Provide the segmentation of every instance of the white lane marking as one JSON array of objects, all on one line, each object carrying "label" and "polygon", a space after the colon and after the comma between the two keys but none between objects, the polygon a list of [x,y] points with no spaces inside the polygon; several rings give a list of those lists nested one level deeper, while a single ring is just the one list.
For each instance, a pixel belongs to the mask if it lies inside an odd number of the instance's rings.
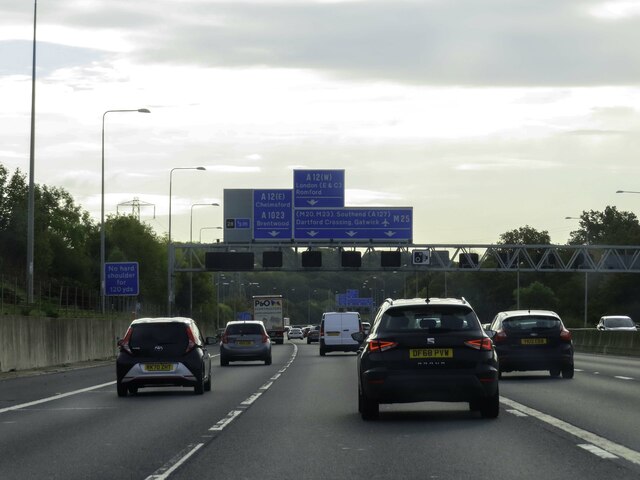
[{"label": "white lane marking", "polygon": [[164,480],[168,478],[176,469],[184,463],[199,449],[205,444],[201,443],[194,447],[169,468],[160,474],[153,474],[145,478],[145,480]]},{"label": "white lane marking", "polygon": [[574,369],[574,372],[582,372],[585,370],[579,369]]},{"label": "white lane marking", "polygon": [[270,382],[266,383],[259,388],[259,390],[266,390],[270,388],[273,384],[273,382]]},{"label": "white lane marking", "polygon": [[582,448],[599,457],[605,459],[615,459],[620,458],[615,455],[594,445],[588,444],[578,444],[578,447]]},{"label": "white lane marking", "polygon": [[273,376],[272,376],[270,380],[274,380],[274,381],[278,379],[281,375],[279,372],[278,374],[277,374]]},{"label": "white lane marking", "polygon": [[69,392],[57,394],[53,396],[37,400],[0,409],[0,413],[18,410],[48,402],[58,400],[70,396],[91,391],[115,384],[117,382],[114,381],[106,383]]},{"label": "white lane marking", "polygon": [[514,409],[507,409],[506,411],[509,413],[519,417],[526,417],[529,416],[524,413]]},{"label": "white lane marking", "polygon": [[614,378],[624,380],[633,380],[635,379],[631,377],[621,376],[614,376]]},{"label": "white lane marking", "polygon": [[608,452],[638,465],[640,465],[640,452],[628,448],[580,428],[531,408],[509,399],[501,396],[500,401],[509,406],[562,430],[602,449]]},{"label": "white lane marking", "polygon": [[257,392],[259,393],[255,393],[246,399],[242,402],[241,401],[241,405],[250,405],[262,395],[262,392]]},{"label": "white lane marking", "polygon": [[208,430],[213,431],[221,431],[227,426],[236,418],[243,412],[240,410],[231,410],[227,415],[227,416],[218,422],[212,427]]}]

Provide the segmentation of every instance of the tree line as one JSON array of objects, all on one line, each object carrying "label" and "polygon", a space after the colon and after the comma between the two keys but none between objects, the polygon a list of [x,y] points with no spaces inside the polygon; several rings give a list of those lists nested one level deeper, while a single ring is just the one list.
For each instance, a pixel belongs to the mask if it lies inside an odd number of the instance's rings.
[{"label": "tree line", "polygon": [[[499,311],[515,308],[517,297],[521,308],[541,308],[555,310],[572,326],[582,326],[584,314],[584,281],[588,280],[588,325],[593,326],[602,314],[626,314],[640,320],[640,284],[635,273],[592,273],[586,276],[582,273],[520,272],[518,289],[514,272],[429,272],[419,273],[381,272],[375,276],[356,271],[318,273],[288,272],[193,273],[191,294],[188,273],[177,273],[175,279],[175,314],[188,315],[216,327],[250,310],[250,295],[279,293],[285,297],[285,310],[293,324],[317,323],[323,311],[336,308],[335,295],[350,289],[358,290],[361,297],[371,296],[379,303],[383,297],[447,296],[468,298],[484,322],[488,322]],[[99,296],[100,263],[100,227],[64,188],[35,185],[34,278],[52,283],[92,290]],[[110,214],[105,218],[106,262],[135,261],[139,262],[140,294],[137,300],[141,316],[164,314],[167,298],[167,236],[156,234],[152,227],[132,215]],[[25,175],[18,169],[12,174],[0,163],[0,278],[14,277],[26,280],[27,207],[28,187]],[[570,234],[567,243],[573,245],[640,245],[640,224],[634,212],[617,211],[616,206],[608,206],[602,211],[583,211],[578,228]],[[496,244],[547,245],[551,243],[548,232],[522,226],[501,234]],[[56,306],[53,300],[44,312],[27,305],[21,309],[22,314],[56,315]],[[26,302],[24,288],[19,292],[11,292],[12,286],[4,283],[2,291],[5,298],[12,294]],[[365,310],[362,315],[369,318],[375,313]]]}]

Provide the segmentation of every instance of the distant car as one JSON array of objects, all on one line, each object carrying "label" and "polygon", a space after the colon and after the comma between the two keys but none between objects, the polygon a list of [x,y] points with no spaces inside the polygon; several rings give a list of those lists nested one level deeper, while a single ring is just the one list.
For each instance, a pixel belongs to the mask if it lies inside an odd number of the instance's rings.
[{"label": "distant car", "polygon": [[557,313],[544,310],[517,310],[500,312],[494,318],[489,327],[488,334],[492,337],[499,359],[500,372],[548,370],[552,377],[557,377],[562,373],[563,378],[572,379],[574,375],[574,351],[571,332],[565,326]]},{"label": "distant car", "polygon": [[307,345],[313,342],[318,342],[319,340],[320,327],[321,326],[317,325],[311,328],[308,333],[306,337],[307,341]]},{"label": "distant car", "polygon": [[596,328],[602,331],[639,331],[636,325],[631,318],[627,316],[617,315],[613,315],[611,316],[602,316],[599,321]]},{"label": "distant car", "polygon": [[228,366],[230,361],[252,361],[257,360],[264,361],[265,365],[271,365],[272,361],[271,340],[266,331],[264,325],[261,321],[232,321],[227,323],[220,345],[220,366]]},{"label": "distant car", "polygon": [[365,343],[358,355],[358,407],[363,420],[377,419],[379,412],[379,403],[405,403],[431,401],[445,402],[468,402],[470,410],[479,412],[484,418],[496,418],[499,413],[498,362],[492,341],[482,328],[473,308],[463,299],[386,299],[378,311],[370,336],[365,337],[363,332],[352,334],[353,339]]},{"label": "distant car", "polygon": [[312,327],[313,326],[309,325],[302,328],[303,338],[306,338],[309,332]]},{"label": "distant car", "polygon": [[136,394],[140,387],[175,386],[192,387],[197,395],[211,390],[211,357],[206,346],[217,344],[217,338],[211,337],[203,338],[195,322],[191,318],[174,317],[172,318],[142,318],[133,321],[128,328],[124,338],[118,341],[120,352],[116,360],[117,388],[118,396],[125,397],[129,393]]},{"label": "distant car", "polygon": [[362,325],[364,334],[368,336],[370,332],[371,328],[371,323],[367,322],[362,322]]},{"label": "distant car", "polygon": [[302,339],[304,338],[302,329],[298,328],[291,328],[288,333],[288,339],[290,340],[295,338],[296,339]]}]

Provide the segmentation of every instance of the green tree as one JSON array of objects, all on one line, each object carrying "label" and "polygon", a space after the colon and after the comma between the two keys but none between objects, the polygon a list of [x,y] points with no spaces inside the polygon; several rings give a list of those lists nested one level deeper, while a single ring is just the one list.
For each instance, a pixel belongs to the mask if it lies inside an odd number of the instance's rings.
[{"label": "green tree", "polygon": [[570,233],[569,244],[630,245],[636,245],[640,244],[640,224],[636,215],[632,212],[618,211],[615,206],[607,206],[604,211],[600,212],[592,210],[583,212],[580,217],[579,229]]},{"label": "green tree", "polygon": [[[540,282],[535,281],[526,287],[520,289],[520,309],[543,309],[556,311],[559,306],[559,301],[554,292],[550,287],[546,286]],[[515,290],[512,295],[518,295]]]}]

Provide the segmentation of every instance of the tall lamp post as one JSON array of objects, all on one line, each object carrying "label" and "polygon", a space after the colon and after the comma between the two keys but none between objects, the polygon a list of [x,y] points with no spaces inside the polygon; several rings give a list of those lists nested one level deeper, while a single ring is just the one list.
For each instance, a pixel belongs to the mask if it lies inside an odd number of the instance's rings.
[{"label": "tall lamp post", "polygon": [[[191,205],[190,218],[190,244],[193,244],[193,208],[197,206],[219,206],[219,203],[196,203]],[[189,311],[190,317],[194,316],[193,315],[193,273],[191,270],[189,273],[189,290],[190,294]],[[194,246],[190,245],[189,254],[190,252],[190,268],[192,268],[192,257],[193,247]]]},{"label": "tall lamp post", "polygon": [[167,314],[170,318],[172,315],[173,291],[172,279],[173,267],[173,260],[171,244],[172,218],[172,175],[175,170],[198,170],[205,171],[205,167],[200,166],[198,167],[175,167],[170,170],[169,199],[168,241],[168,293]]},{"label": "tall lamp post", "polygon": [[142,108],[140,109],[124,109],[108,110],[103,113],[102,124],[101,173],[101,213],[100,250],[101,262],[100,267],[101,289],[101,313],[105,314],[105,232],[104,212],[105,210],[105,186],[104,177],[105,165],[104,156],[105,134],[105,118],[108,113],[123,113],[127,112],[150,113],[150,109]]},{"label": "tall lamp post", "polygon": [[[584,283],[584,327],[586,328],[588,324],[588,272],[585,272]],[[581,220],[581,217],[566,216],[565,219],[568,220]],[[587,246],[589,243],[587,236],[588,232],[585,232],[585,239]],[[584,260],[586,264],[586,257]],[[584,253],[588,255],[588,252]]]}]

